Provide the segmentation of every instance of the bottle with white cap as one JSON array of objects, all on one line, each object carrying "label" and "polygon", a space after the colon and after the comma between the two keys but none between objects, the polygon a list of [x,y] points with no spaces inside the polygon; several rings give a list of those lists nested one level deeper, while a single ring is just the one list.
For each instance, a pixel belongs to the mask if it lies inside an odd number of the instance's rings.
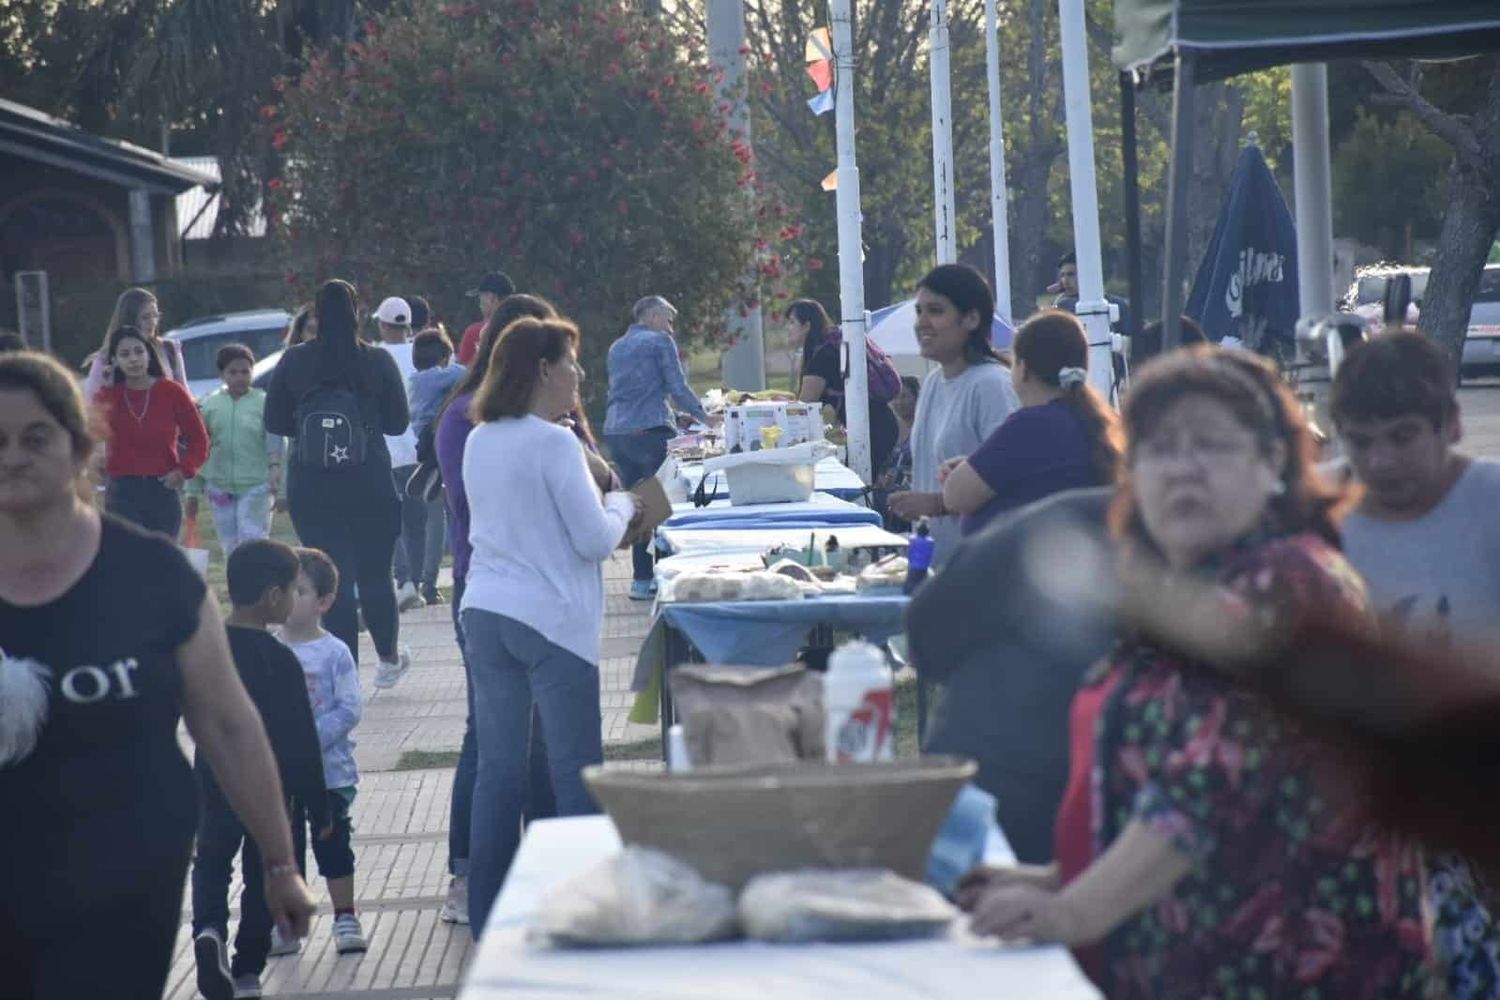
[{"label": "bottle with white cap", "polygon": [[873,762],[893,759],[895,733],[893,675],[884,653],[876,646],[857,640],[842,645],[830,655],[824,679],[824,698],[827,721],[826,736],[829,762]]}]

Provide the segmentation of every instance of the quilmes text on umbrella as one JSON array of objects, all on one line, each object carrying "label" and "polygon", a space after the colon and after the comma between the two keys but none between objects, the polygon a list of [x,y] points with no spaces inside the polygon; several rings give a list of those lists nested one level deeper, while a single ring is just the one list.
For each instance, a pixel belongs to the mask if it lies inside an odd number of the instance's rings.
[{"label": "quilmes text on umbrella", "polygon": [[1238,318],[1242,315],[1244,298],[1247,292],[1256,285],[1267,283],[1279,283],[1285,280],[1284,254],[1277,252],[1258,252],[1248,246],[1240,252],[1238,270],[1230,277],[1225,294],[1225,302],[1231,317]]}]

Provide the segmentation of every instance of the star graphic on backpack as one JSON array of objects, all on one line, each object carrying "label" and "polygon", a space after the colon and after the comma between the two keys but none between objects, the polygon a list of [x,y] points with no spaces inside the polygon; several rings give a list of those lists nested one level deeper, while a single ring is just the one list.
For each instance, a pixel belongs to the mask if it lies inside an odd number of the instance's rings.
[{"label": "star graphic on backpack", "polygon": [[332,447],[330,457],[336,463],[341,463],[349,460],[349,450],[347,446],[340,446],[336,445]]}]

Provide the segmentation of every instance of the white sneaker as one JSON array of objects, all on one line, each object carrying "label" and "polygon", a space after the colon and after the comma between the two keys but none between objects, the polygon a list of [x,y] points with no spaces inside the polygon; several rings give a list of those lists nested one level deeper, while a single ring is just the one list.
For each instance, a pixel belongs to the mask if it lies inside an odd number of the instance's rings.
[{"label": "white sneaker", "polygon": [[356,915],[352,914],[344,914],[336,917],[334,925],[334,939],[337,953],[341,954],[367,951],[368,946],[362,927]]},{"label": "white sneaker", "polygon": [[271,943],[268,956],[275,957],[300,954],[302,943],[298,938],[287,938],[283,937],[278,927],[272,926]]},{"label": "white sneaker", "polygon": [[404,612],[422,608],[426,606],[426,602],[418,591],[414,583],[409,581],[400,585],[396,591],[399,611]]},{"label": "white sneaker", "polygon": [[194,952],[196,963],[196,980],[200,992],[206,1000],[233,1000],[235,993],[235,983],[231,973],[225,943],[218,930],[210,927],[201,931],[194,939]]},{"label": "white sneaker", "polygon": [[261,981],[259,974],[247,973],[234,978],[234,988],[233,997],[237,1000],[258,1000],[263,997]]},{"label": "white sneaker", "polygon": [[465,925],[469,924],[467,876],[455,876],[450,882],[447,897],[440,912],[441,922]]},{"label": "white sneaker", "polygon": [[400,650],[396,662],[381,661],[378,666],[374,683],[375,687],[382,690],[394,687],[410,668],[412,660],[409,646]]}]

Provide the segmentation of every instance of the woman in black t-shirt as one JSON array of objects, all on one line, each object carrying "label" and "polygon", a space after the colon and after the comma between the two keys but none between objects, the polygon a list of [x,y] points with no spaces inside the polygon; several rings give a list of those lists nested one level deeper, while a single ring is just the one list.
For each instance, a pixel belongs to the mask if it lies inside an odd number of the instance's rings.
[{"label": "woman in black t-shirt", "polygon": [[175,735],[180,716],[258,845],[267,867],[266,894],[272,916],[285,934],[305,935],[313,903],[295,867],[277,770],[261,722],[235,672],[216,603],[174,544],[93,508],[87,474],[94,449],[81,396],[70,372],[46,356],[25,351],[0,357],[0,891],[0,994],[46,1000],[96,997],[158,999],[163,993],[177,931],[196,812],[196,787]]},{"label": "woman in black t-shirt", "polygon": [[[798,398],[804,402],[815,402],[835,408],[839,425],[847,427],[844,387],[844,356],[837,330],[821,304],[811,300],[798,300],[789,306],[786,314],[789,348],[800,351]],[[899,432],[896,418],[889,405],[871,398],[869,402],[869,423],[872,478],[878,478],[896,444]]]}]

